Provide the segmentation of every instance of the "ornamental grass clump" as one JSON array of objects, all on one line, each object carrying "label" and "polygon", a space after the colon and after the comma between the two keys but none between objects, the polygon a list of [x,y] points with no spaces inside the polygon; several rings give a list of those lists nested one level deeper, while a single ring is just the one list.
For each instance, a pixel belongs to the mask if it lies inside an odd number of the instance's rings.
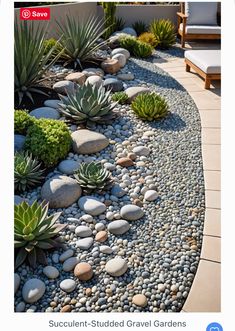
[{"label": "ornamental grass clump", "polygon": [[140,20],[135,22],[132,25],[132,27],[136,32],[138,36],[142,34],[143,33],[148,31],[148,25],[143,21]]},{"label": "ornamental grass clump", "polygon": [[159,48],[166,49],[172,46],[176,41],[175,25],[169,20],[161,19],[159,20],[154,20],[150,25],[150,30],[154,35],[157,41],[158,45]]},{"label": "ornamental grass clump", "polygon": [[61,213],[56,213],[48,216],[48,212],[49,204],[42,203],[40,204],[36,201],[31,205],[24,201],[18,205],[15,205],[14,210],[14,246],[16,250],[15,268],[17,269],[21,264],[28,260],[29,263],[34,269],[38,263],[43,264],[47,264],[46,256],[44,251],[50,249],[58,247],[62,245],[58,236],[59,232],[63,230],[67,225],[57,223]]},{"label": "ornamental grass clump", "polygon": [[126,103],[128,99],[128,95],[124,92],[120,91],[122,92],[115,92],[112,96],[112,101],[117,102],[120,104],[124,104]]},{"label": "ornamental grass clump", "polygon": [[64,159],[67,155],[70,149],[72,141],[70,133],[68,128],[66,124],[61,121],[57,120],[47,119],[40,119],[33,122],[35,123],[28,128],[25,144],[25,149],[29,151],[35,157],[42,162],[43,162],[44,166],[49,167],[55,166],[59,160]]},{"label": "ornamental grass clump", "polygon": [[137,41],[133,48],[133,55],[138,58],[146,58],[152,55],[153,49],[153,47],[145,42]]},{"label": "ornamental grass clump", "polygon": [[119,43],[121,48],[125,48],[126,49],[131,53],[133,53],[133,49],[135,44],[136,44],[137,39],[135,37],[131,36],[121,36],[119,39]]},{"label": "ornamental grass clump", "polygon": [[139,41],[144,42],[150,45],[154,48],[158,45],[157,39],[156,38],[153,33],[147,32],[143,33],[138,37],[138,39]]},{"label": "ornamental grass clump", "polygon": [[17,152],[14,157],[14,179],[15,191],[18,192],[23,192],[36,186],[40,184],[45,177],[44,176],[44,172],[45,170],[41,168],[41,163],[30,154],[27,152]]},{"label": "ornamental grass clump", "polygon": [[64,50],[63,52],[63,56],[66,65],[72,63],[75,68],[78,66],[82,69],[82,64],[89,61],[95,61],[95,54],[103,44],[104,46],[106,42],[99,43],[99,39],[108,30],[104,28],[104,23],[96,18],[92,16],[82,22],[70,16],[66,16],[66,19],[60,22],[57,22],[58,28],[58,34],[61,35],[60,42]]},{"label": "ornamental grass clump", "polygon": [[56,61],[61,56],[60,51],[56,56],[52,56],[57,46],[57,43],[46,52],[45,51],[44,43],[46,36],[47,28],[35,27],[35,25],[25,21],[21,21],[19,24],[15,22],[14,45],[14,77],[15,91],[18,95],[18,103],[21,104],[23,97],[26,96],[30,99],[32,103],[34,102],[32,93],[46,94],[41,89],[39,85],[43,76]]},{"label": "ornamental grass clump", "polygon": [[131,105],[132,110],[134,111],[137,116],[144,120],[149,121],[159,120],[167,116],[168,112],[168,105],[165,99],[154,92],[151,93],[141,94],[137,96],[134,100]]},{"label": "ornamental grass clump", "polygon": [[92,162],[90,163],[82,163],[79,168],[75,173],[74,176],[78,183],[84,190],[84,191],[89,193],[94,191],[100,193],[107,190],[111,187],[112,183],[111,178],[111,172],[104,168],[100,162]]},{"label": "ornamental grass clump", "polygon": [[60,95],[61,102],[62,101],[59,105],[59,110],[68,120],[77,124],[85,123],[89,124],[92,122],[99,123],[103,123],[111,120],[114,116],[113,108],[117,105],[111,102],[111,91],[106,91],[104,87],[100,86],[100,87],[95,86],[88,83],[88,84],[81,86],[77,89],[72,91],[67,91],[67,97]]},{"label": "ornamental grass clump", "polygon": [[28,128],[34,123],[35,119],[35,118],[29,115],[27,111],[28,110],[15,110],[14,113],[14,130],[15,134],[17,134],[26,135]]}]

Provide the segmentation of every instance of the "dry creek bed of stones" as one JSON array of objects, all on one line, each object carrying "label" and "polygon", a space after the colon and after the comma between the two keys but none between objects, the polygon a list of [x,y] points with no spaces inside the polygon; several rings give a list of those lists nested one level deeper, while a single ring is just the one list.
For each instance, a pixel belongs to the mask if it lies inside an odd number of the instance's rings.
[{"label": "dry creek bed of stones", "polygon": [[[114,184],[112,190],[102,195],[92,194],[98,201],[89,204],[89,197],[84,199],[84,194],[69,207],[50,209],[51,212],[63,211],[59,221],[69,224],[61,235],[67,248],[62,250],[48,252],[48,265],[45,269],[41,264],[34,270],[24,264],[15,273],[15,311],[32,312],[180,312],[188,295],[199,263],[204,217],[204,184],[201,152],[200,119],[198,111],[191,98],[181,85],[150,61],[130,58],[122,72],[131,72],[135,78],[124,82],[124,87],[141,86],[157,92],[166,98],[170,106],[170,113],[167,118],[159,122],[146,123],[137,118],[132,112],[129,105],[117,106],[119,115],[111,125],[95,126],[89,129],[104,135],[109,141],[108,146],[99,152],[89,155],[70,153],[67,158],[71,167],[83,161],[101,161],[112,173]],[[67,162],[58,166],[46,179],[56,175],[74,177],[70,174],[71,170],[64,166]],[[22,197],[30,201],[41,198],[41,186]],[[134,165],[123,167],[116,162],[130,155]],[[70,130],[75,132],[76,126],[72,125]],[[87,211],[83,210],[88,198]]]}]

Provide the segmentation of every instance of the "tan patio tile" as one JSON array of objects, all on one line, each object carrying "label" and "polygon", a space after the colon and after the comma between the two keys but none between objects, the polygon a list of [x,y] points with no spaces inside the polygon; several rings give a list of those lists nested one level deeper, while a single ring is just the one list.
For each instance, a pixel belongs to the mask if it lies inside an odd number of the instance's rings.
[{"label": "tan patio tile", "polygon": [[204,170],[205,189],[208,190],[214,190],[216,191],[221,190],[221,172],[219,171],[210,171],[206,170],[205,172]]},{"label": "tan patio tile", "polygon": [[202,92],[190,92],[190,94],[194,100],[196,104],[199,109],[220,109],[221,107],[220,99],[218,96],[214,96],[210,95],[206,90]]},{"label": "tan patio tile", "polygon": [[202,145],[203,164],[204,171],[205,170],[221,170],[221,150],[220,145]]},{"label": "tan patio tile", "polygon": [[202,144],[209,144],[220,145],[221,143],[221,130],[217,128],[203,128],[202,131]]},{"label": "tan patio tile", "polygon": [[220,110],[209,110],[211,111],[205,110],[200,110],[201,124],[203,129],[204,128],[220,128],[221,126],[221,114]]},{"label": "tan patio tile", "polygon": [[221,211],[217,209],[213,209],[207,208],[205,214],[204,231],[203,231],[205,235],[208,235],[220,237],[221,235]]},{"label": "tan patio tile", "polygon": [[206,204],[206,208],[222,209],[221,208],[221,193],[220,191],[206,190],[205,193]]},{"label": "tan patio tile", "polygon": [[192,286],[188,297],[182,309],[186,312],[221,312],[221,265],[218,263],[207,261],[201,260]]},{"label": "tan patio tile", "polygon": [[221,262],[221,238],[210,236],[204,235],[203,238],[201,254],[201,259],[208,260],[215,262]]},{"label": "tan patio tile", "polygon": [[179,78],[191,78],[191,74],[183,70],[181,71],[168,70],[168,72],[171,76],[177,80]]}]

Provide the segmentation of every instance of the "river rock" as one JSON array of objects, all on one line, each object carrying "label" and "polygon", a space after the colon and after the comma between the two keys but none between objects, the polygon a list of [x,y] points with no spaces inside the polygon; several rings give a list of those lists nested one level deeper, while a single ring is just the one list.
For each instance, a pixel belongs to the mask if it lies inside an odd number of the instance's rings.
[{"label": "river rock", "polygon": [[76,227],[75,232],[76,235],[80,237],[88,237],[92,235],[92,231],[88,226],[84,226],[83,225]]},{"label": "river rock", "polygon": [[145,295],[141,294],[136,294],[138,295],[134,295],[132,299],[132,303],[136,305],[137,306],[142,307],[146,307],[147,305],[147,299]]},{"label": "river rock", "polygon": [[139,156],[148,156],[150,153],[150,149],[148,147],[144,146],[137,146],[133,148],[133,153],[134,153]]},{"label": "river rock", "polygon": [[121,73],[117,75],[117,78],[124,81],[129,81],[134,80],[135,76],[134,78],[134,74],[130,73]]},{"label": "river rock", "polygon": [[113,55],[112,58],[113,59],[117,59],[121,68],[123,68],[126,64],[126,56],[123,54],[118,53],[118,54]]},{"label": "river rock", "polygon": [[120,211],[120,215],[126,220],[128,220],[132,221],[140,219],[142,216],[143,218],[144,213],[142,209],[136,205],[133,205],[130,204],[123,206]]},{"label": "river rock", "polygon": [[29,303],[33,303],[37,301],[44,295],[46,288],[44,282],[39,279],[35,278],[31,278],[33,279],[29,279],[24,285],[22,291],[22,295],[25,302]]},{"label": "river rock", "polygon": [[78,279],[83,281],[87,281],[91,279],[93,275],[93,271],[91,265],[88,263],[83,262],[78,264],[77,264],[74,270],[74,275],[79,278]]},{"label": "river rock", "polygon": [[104,211],[105,213],[106,208],[105,204],[102,203],[99,199],[92,196],[83,196],[83,197],[79,199],[78,204],[80,209],[81,209],[88,214],[95,216],[102,214]]},{"label": "river rock", "polygon": [[72,271],[74,268],[79,262],[79,258],[77,257],[71,257],[67,259],[66,259],[63,264],[62,267],[63,271],[68,272]]},{"label": "river rock", "polygon": [[73,291],[76,287],[76,284],[74,280],[72,279],[63,279],[65,280],[61,281],[60,286],[61,289],[67,293],[69,293]]},{"label": "river rock", "polygon": [[69,177],[60,175],[56,175],[46,181],[43,185],[41,190],[41,194],[42,200],[48,201],[50,208],[64,208],[72,205],[76,201],[80,198],[82,191],[76,180]]},{"label": "river rock", "polygon": [[30,112],[29,115],[35,117],[36,119],[45,118],[50,119],[54,119],[56,120],[60,118],[60,113],[55,108],[47,107],[39,107],[41,108],[37,108]]},{"label": "river rock", "polygon": [[110,260],[106,263],[105,268],[106,272],[112,276],[116,276],[115,277],[123,275],[127,270],[128,268],[127,263],[124,259],[120,258],[115,258]]},{"label": "river rock", "polygon": [[138,86],[136,87],[130,87],[125,90],[126,95],[127,93],[128,98],[127,102],[130,103],[140,94],[146,93],[150,93],[150,89],[145,87]]},{"label": "river rock", "polygon": [[26,137],[24,135],[16,134],[14,136],[14,151],[16,152],[20,151],[24,149],[25,141]]},{"label": "river rock", "polygon": [[103,85],[103,80],[100,76],[96,75],[92,76],[91,76],[87,78],[86,83],[87,84],[89,84],[93,86],[99,87]]},{"label": "river rock", "polygon": [[72,160],[64,160],[60,162],[58,166],[58,170],[62,173],[67,175],[71,175],[75,173],[74,172],[79,168],[79,162]]},{"label": "river rock", "polygon": [[80,85],[83,85],[85,83],[86,79],[86,75],[84,73],[80,72],[73,72],[75,73],[71,73],[65,77],[65,80],[71,81],[76,83]]},{"label": "river rock", "polygon": [[20,276],[16,273],[14,273],[14,292],[15,294],[18,290],[20,285],[20,280],[21,282]]},{"label": "river rock", "polygon": [[111,195],[113,195],[119,198],[124,196],[126,193],[123,189],[119,184],[115,184],[115,186],[114,184],[111,190]]},{"label": "river rock", "polygon": [[92,245],[94,240],[92,239],[94,238],[88,237],[86,238],[80,239],[76,242],[76,246],[81,249],[84,250],[88,250]]},{"label": "river rock", "polygon": [[104,71],[100,68],[87,68],[83,70],[82,73],[86,75],[86,77],[94,76],[99,75],[97,76],[103,77],[104,75]]},{"label": "river rock", "polygon": [[57,82],[53,85],[53,89],[59,94],[67,94],[67,90],[69,92],[71,92],[75,89],[75,85],[74,82],[68,81],[69,80],[65,80]]},{"label": "river rock", "polygon": [[18,195],[14,195],[14,204],[17,205],[23,202],[24,201],[26,201],[26,199],[21,197]]},{"label": "river rock", "polygon": [[125,220],[115,220],[117,221],[112,221],[108,226],[108,231],[113,234],[117,235],[121,235],[125,233],[129,230],[130,226],[130,224]]},{"label": "river rock", "polygon": [[122,32],[120,33],[125,33],[125,34],[135,37],[137,37],[137,34],[135,30],[131,27],[126,27],[120,31]]},{"label": "river rock", "polygon": [[112,57],[118,54],[121,54],[125,56],[126,60],[129,59],[130,55],[130,53],[127,49],[121,48],[117,48],[113,50],[112,49],[111,56]]},{"label": "river rock", "polygon": [[74,251],[71,249],[66,250],[64,253],[63,253],[60,255],[59,260],[61,262],[63,262],[74,255]]},{"label": "river rock", "polygon": [[144,200],[149,201],[153,201],[157,199],[158,197],[158,193],[154,190],[149,190],[145,192],[144,196]]},{"label": "river rock", "polygon": [[105,231],[100,231],[96,234],[95,239],[96,241],[100,242],[104,242],[106,241],[108,237],[108,233]]},{"label": "river rock", "polygon": [[130,158],[126,157],[121,157],[123,158],[118,159],[116,163],[116,164],[121,166],[122,167],[129,167],[134,165],[134,163]]},{"label": "river rock", "polygon": [[104,254],[111,254],[113,252],[112,248],[106,245],[102,245],[101,247],[100,245],[100,252]]},{"label": "river rock", "polygon": [[109,145],[109,141],[103,134],[89,130],[85,129],[74,131],[71,136],[72,137],[73,147],[74,152],[78,154],[92,154],[100,151],[107,147]]},{"label": "river rock", "polygon": [[104,72],[109,74],[113,74],[119,71],[121,67],[118,60],[116,59],[108,59],[104,60],[101,64],[101,68],[105,71]]},{"label": "river rock", "polygon": [[54,279],[58,277],[59,276],[59,272],[58,269],[53,266],[47,266],[43,268],[43,272],[45,276],[46,275],[49,279]]},{"label": "river rock", "polygon": [[105,89],[107,90],[111,90],[113,92],[118,92],[123,90],[123,85],[122,81],[119,80],[115,78],[107,78],[109,79],[105,79],[104,84]]},{"label": "river rock", "polygon": [[55,99],[49,99],[44,101],[44,106],[47,107],[57,109],[59,108],[59,104],[61,103],[61,100]]}]

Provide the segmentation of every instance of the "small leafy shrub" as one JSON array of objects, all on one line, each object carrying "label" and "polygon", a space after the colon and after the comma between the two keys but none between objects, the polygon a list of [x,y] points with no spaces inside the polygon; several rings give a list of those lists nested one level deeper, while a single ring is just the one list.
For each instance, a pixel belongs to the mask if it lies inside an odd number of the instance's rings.
[{"label": "small leafy shrub", "polygon": [[132,24],[132,27],[136,32],[138,36],[147,31],[148,31],[148,27],[146,23],[143,21],[139,20]]},{"label": "small leafy shrub", "polygon": [[119,17],[116,17],[115,20],[115,30],[113,31],[120,31],[124,28],[125,24],[125,20],[124,22],[123,18]]},{"label": "small leafy shrub", "polygon": [[78,183],[86,192],[90,192],[94,191],[98,192],[102,192],[110,188],[111,184],[111,173],[103,167],[101,163],[99,162],[92,162],[90,163],[82,163],[79,168],[74,175],[74,176]]},{"label": "small leafy shrub", "polygon": [[148,121],[159,120],[165,117],[168,113],[168,105],[164,98],[163,98],[153,91],[152,93],[145,94],[141,94],[136,97],[132,103],[131,106],[136,115],[142,119]]},{"label": "small leafy shrub", "polygon": [[26,135],[29,126],[33,124],[35,120],[35,118],[29,115],[26,110],[15,110],[14,115],[14,132],[17,134]]},{"label": "small leafy shrub", "polygon": [[38,159],[43,162],[46,167],[51,167],[56,165],[60,159],[65,158],[69,151],[71,146],[71,138],[70,133],[65,123],[61,121],[49,119],[40,119],[35,121],[33,125],[29,127],[27,134],[25,143],[25,147],[32,155]]},{"label": "small leafy shrub", "polygon": [[85,84],[87,85],[80,86],[79,89],[72,91],[68,91],[67,96],[68,97],[60,96],[62,102],[60,105],[60,109],[61,113],[71,121],[77,123],[88,123],[92,122],[103,123],[112,119],[114,115],[113,110],[116,105],[111,103],[110,96],[111,91],[106,91],[104,87],[100,86],[100,87],[89,85],[91,84]]},{"label": "small leafy shrub", "polygon": [[55,39],[53,38],[48,39],[44,40],[44,53],[46,54],[52,49],[53,49],[53,53],[52,56],[56,55],[62,51],[63,49],[59,42]]},{"label": "small leafy shrub", "polygon": [[152,55],[153,49],[153,47],[152,46],[148,44],[143,42],[137,41],[133,48],[133,54],[135,57],[142,58],[146,58]]},{"label": "small leafy shrub", "polygon": [[47,264],[46,257],[44,251],[50,249],[61,246],[58,235],[58,233],[64,229],[67,225],[56,223],[59,218],[61,213],[58,213],[48,216],[48,204],[40,204],[36,201],[30,206],[26,201],[14,206],[14,246],[16,250],[15,268],[17,269],[27,259],[30,265],[35,269],[37,262],[43,264]]},{"label": "small leafy shrub", "polygon": [[120,47],[127,49],[130,53],[133,53],[133,49],[135,44],[136,44],[137,40],[135,37],[131,36],[121,36],[119,40]]},{"label": "small leafy shrub", "polygon": [[156,47],[158,43],[155,36],[153,36],[155,35],[149,32],[144,32],[146,33],[142,33],[138,38],[141,42],[144,42],[150,45],[154,48]]},{"label": "small leafy shrub", "polygon": [[154,35],[157,41],[158,45],[158,47],[165,49],[169,48],[171,46],[176,42],[176,38],[175,27],[173,23],[169,20],[161,19],[159,20],[155,20],[151,23],[150,28],[150,30]]},{"label": "small leafy shrub", "polygon": [[128,98],[127,94],[124,92],[115,92],[112,96],[112,101],[117,102],[120,104],[125,104]]},{"label": "small leafy shrub", "polygon": [[32,155],[27,152],[19,152],[15,154],[14,161],[14,177],[15,191],[18,192],[23,192],[40,184],[44,177],[43,175],[44,171],[41,167],[41,163],[36,159],[32,157]]}]

